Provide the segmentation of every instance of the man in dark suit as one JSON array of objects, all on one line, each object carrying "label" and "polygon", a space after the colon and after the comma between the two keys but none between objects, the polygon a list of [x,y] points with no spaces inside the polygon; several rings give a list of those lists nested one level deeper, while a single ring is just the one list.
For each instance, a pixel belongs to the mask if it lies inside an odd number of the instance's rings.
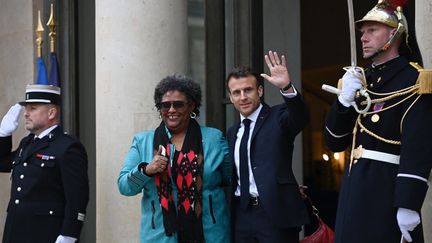
[{"label": "man in dark suit", "polygon": [[242,67],[233,69],[227,78],[227,86],[231,102],[240,113],[241,122],[229,128],[227,136],[230,148],[230,155],[233,162],[232,223],[235,242],[283,242],[288,243],[299,242],[300,226],[308,222],[308,217],[305,205],[301,198],[296,180],[292,170],[292,156],[295,136],[305,127],[309,119],[308,110],[301,97],[291,83],[284,55],[280,60],[276,52],[271,51],[264,57],[272,75],[260,74],[280,90],[284,103],[271,107],[260,100],[263,94],[263,86],[262,79],[248,68]]},{"label": "man in dark suit", "polygon": [[12,107],[2,120],[0,127],[0,172],[11,172],[11,195],[7,210],[7,216],[3,236],[3,243],[24,243],[33,242],[72,243],[77,241],[82,227],[89,197],[89,190],[87,170],[88,165],[86,152],[82,144],[76,139],[63,133],[62,129],[59,125],[60,107],[60,88],[47,85],[27,85],[26,100],[19,103],[25,107],[25,119],[26,129],[31,133],[26,137],[22,139],[16,151],[11,152],[12,146],[12,133],[17,129],[19,116],[22,108],[19,104]]}]

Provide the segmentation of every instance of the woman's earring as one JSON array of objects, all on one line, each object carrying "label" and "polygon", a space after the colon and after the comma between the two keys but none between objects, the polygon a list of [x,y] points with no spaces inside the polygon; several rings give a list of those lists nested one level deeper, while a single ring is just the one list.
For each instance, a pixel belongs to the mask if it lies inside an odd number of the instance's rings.
[{"label": "woman's earring", "polygon": [[190,118],[194,119],[198,116],[197,115],[196,113],[192,111],[190,114]]},{"label": "woman's earring", "polygon": [[159,119],[163,118],[162,117],[160,113],[159,115]]}]

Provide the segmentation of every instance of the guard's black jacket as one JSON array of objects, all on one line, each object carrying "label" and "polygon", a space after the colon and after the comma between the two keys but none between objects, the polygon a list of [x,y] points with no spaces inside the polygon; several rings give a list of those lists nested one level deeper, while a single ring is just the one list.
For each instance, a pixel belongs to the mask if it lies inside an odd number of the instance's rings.
[{"label": "guard's black jacket", "polygon": [[86,151],[82,144],[76,139],[63,133],[61,128],[57,127],[42,139],[34,140],[32,134],[22,139],[17,150],[11,153],[12,141],[11,137],[0,137],[0,171],[9,173],[12,169],[11,178],[12,182],[10,199],[7,210],[7,216],[3,236],[3,243],[54,243],[59,234],[63,235],[78,238],[80,233],[85,216],[86,208],[89,198],[89,190],[87,170],[88,165]]},{"label": "guard's black jacket", "polygon": [[[324,135],[327,146],[333,151],[343,151],[351,145],[355,136],[354,148],[361,146],[366,149],[400,156],[399,165],[381,161],[380,158],[372,159],[361,158],[352,160],[351,167],[347,164],[340,193],[335,232],[336,234],[335,243],[365,243],[400,242],[401,234],[397,222],[396,214],[398,208],[406,208],[420,212],[427,190],[427,184],[432,164],[432,95],[420,95],[415,92],[411,92],[391,99],[390,95],[401,94],[417,83],[418,71],[408,63],[404,57],[399,57],[373,68],[369,67],[366,71],[367,86],[372,99],[382,99],[372,105],[369,111],[374,113],[359,116],[352,107],[346,108],[336,100],[326,118],[326,125]],[[411,234],[414,242],[423,242],[421,224]],[[360,123],[355,126],[357,118]],[[384,95],[373,94],[372,92],[379,93]]]}]

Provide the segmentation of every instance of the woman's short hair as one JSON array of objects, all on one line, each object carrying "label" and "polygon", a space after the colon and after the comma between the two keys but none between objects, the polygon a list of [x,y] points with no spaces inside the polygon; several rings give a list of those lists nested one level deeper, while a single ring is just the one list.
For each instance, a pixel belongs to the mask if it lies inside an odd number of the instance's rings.
[{"label": "woman's short hair", "polygon": [[195,103],[195,107],[194,111],[198,117],[200,112],[199,109],[201,105],[202,96],[201,89],[198,83],[191,78],[184,75],[174,74],[175,75],[170,75],[164,78],[159,82],[155,88],[154,95],[154,100],[156,108],[162,100],[162,96],[169,91],[178,91],[184,94],[187,98],[189,103]]}]

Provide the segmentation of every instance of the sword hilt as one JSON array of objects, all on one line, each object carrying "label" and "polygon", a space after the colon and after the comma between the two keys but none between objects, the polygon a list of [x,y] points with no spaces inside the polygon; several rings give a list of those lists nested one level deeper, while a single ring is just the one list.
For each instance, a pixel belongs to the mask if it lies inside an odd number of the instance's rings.
[{"label": "sword hilt", "polygon": [[[365,88],[361,88],[359,91],[360,95],[366,98],[366,106],[364,109],[360,110],[355,102],[355,101],[350,102],[350,105],[353,106],[357,113],[362,114],[367,113],[371,105],[371,99]],[[345,67],[344,70],[351,73],[356,76],[363,81],[363,84],[365,84],[365,80],[364,71],[361,67]],[[341,94],[341,90],[335,87],[329,85],[323,84],[322,86],[322,90],[332,93],[339,96]]]}]

